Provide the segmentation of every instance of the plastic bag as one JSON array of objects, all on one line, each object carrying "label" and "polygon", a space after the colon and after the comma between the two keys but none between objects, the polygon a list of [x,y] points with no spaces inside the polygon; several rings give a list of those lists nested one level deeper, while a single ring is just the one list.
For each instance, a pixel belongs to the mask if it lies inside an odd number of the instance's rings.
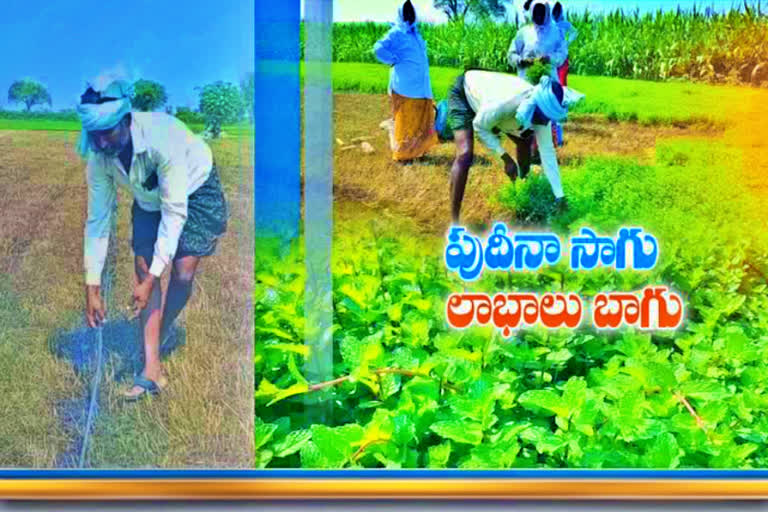
[{"label": "plastic bag", "polygon": [[436,105],[435,128],[438,136],[441,141],[450,141],[454,139],[453,131],[448,122],[448,116],[449,108],[447,100],[442,100]]}]

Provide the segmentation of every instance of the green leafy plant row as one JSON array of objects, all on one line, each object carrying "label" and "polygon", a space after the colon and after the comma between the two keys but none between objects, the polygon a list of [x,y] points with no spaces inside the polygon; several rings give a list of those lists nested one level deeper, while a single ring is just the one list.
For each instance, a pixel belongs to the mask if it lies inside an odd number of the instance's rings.
[{"label": "green leafy plant row", "polygon": [[[494,199],[514,218],[516,228],[552,230],[567,237],[585,225],[610,235],[623,225],[636,225],[655,235],[660,242],[659,264],[648,272],[571,271],[566,262],[536,273],[491,272],[469,285],[447,271],[443,259],[445,239],[426,236],[356,204],[352,214],[337,216],[334,236],[332,362],[327,381],[308,380],[305,366],[315,355],[307,344],[303,300],[306,277],[300,249],[281,259],[257,251],[255,302],[256,443],[259,467],[345,468],[764,468],[768,463],[768,249],[762,201],[742,181],[742,150],[719,144],[716,140],[678,139],[658,143],[653,163],[641,164],[632,158],[592,157],[562,173],[571,208],[564,215],[553,212],[551,189],[545,177],[536,173],[523,182],[503,187]],[[525,330],[507,342],[489,327],[455,332],[446,326],[445,301],[451,292],[574,292],[588,298],[602,291],[630,291],[657,284],[667,284],[683,296],[687,311],[683,329],[671,333],[605,332],[586,326],[574,331]]]}]

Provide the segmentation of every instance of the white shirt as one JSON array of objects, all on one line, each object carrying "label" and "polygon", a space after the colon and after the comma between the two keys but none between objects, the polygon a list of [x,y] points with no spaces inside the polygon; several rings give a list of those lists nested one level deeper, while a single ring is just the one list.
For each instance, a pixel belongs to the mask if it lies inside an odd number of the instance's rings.
[{"label": "white shirt", "polygon": [[479,138],[488,149],[500,156],[506,153],[498,136],[492,132],[495,128],[505,133],[518,133],[522,130],[516,119],[517,111],[520,105],[528,96],[532,92],[534,87],[527,81],[515,75],[496,72],[473,70],[465,73],[465,94],[470,105],[476,114],[473,123],[473,128]]},{"label": "white shirt", "polygon": [[[139,206],[146,211],[161,211],[161,218],[151,266],[149,272],[156,277],[160,277],[175,255],[181,233],[187,218],[187,198],[204,183],[209,176],[213,161],[212,152],[204,140],[193,133],[178,119],[166,113],[154,112],[133,112],[130,129],[133,147],[130,173],[126,172],[118,157],[111,158],[91,152],[87,163],[86,172],[88,188],[88,211],[84,234],[84,262],[86,285],[99,285],[107,253],[112,211],[116,201],[118,184],[129,189]],[[157,187],[147,191],[142,185],[153,172],[157,173]]]},{"label": "white shirt", "polygon": [[[483,144],[491,151],[499,156],[505,153],[499,136],[494,133],[494,129],[507,134],[519,134],[522,130],[516,118],[518,108],[535,87],[524,79],[512,74],[477,70],[465,72],[464,84],[465,94],[470,105],[476,114],[473,121],[473,129]],[[556,153],[552,139],[551,124],[545,126],[534,124],[532,128],[539,150],[543,169],[551,184],[556,197],[563,196]]]}]

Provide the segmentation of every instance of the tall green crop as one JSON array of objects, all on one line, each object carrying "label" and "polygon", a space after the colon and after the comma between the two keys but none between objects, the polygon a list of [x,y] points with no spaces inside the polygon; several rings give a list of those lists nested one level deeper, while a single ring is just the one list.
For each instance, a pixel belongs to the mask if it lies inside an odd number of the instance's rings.
[{"label": "tall green crop", "polygon": [[[579,32],[579,37],[570,47],[570,61],[572,72],[579,74],[660,80],[676,77],[717,82],[749,81],[755,66],[768,61],[768,19],[755,9],[743,12],[734,10],[726,14],[708,14],[696,9],[689,11],[660,11],[645,14],[620,10],[598,15],[586,12],[571,16],[571,21]],[[508,70],[506,54],[517,31],[517,23],[496,23],[485,20],[474,24],[455,23],[436,25],[421,24],[420,30],[427,43],[430,62],[433,66],[458,67],[476,67],[504,71]],[[389,30],[389,24],[369,23],[335,23],[333,31],[333,60],[339,62],[376,62],[372,49],[375,42]]]}]

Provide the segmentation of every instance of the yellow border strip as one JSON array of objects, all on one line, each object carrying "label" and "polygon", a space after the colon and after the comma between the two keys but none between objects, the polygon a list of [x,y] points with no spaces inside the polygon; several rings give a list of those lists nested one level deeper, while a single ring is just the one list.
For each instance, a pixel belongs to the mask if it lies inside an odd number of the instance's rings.
[{"label": "yellow border strip", "polygon": [[294,500],[317,499],[341,500],[358,499],[532,499],[541,500],[618,499],[651,500],[659,499],[710,500],[718,499],[739,500],[768,498],[768,480],[632,480],[622,479],[600,480],[588,479],[388,479],[272,479],[228,479],[224,480],[204,479],[78,479],[0,480],[0,499],[23,500],[140,500],[167,499],[192,500]]}]

